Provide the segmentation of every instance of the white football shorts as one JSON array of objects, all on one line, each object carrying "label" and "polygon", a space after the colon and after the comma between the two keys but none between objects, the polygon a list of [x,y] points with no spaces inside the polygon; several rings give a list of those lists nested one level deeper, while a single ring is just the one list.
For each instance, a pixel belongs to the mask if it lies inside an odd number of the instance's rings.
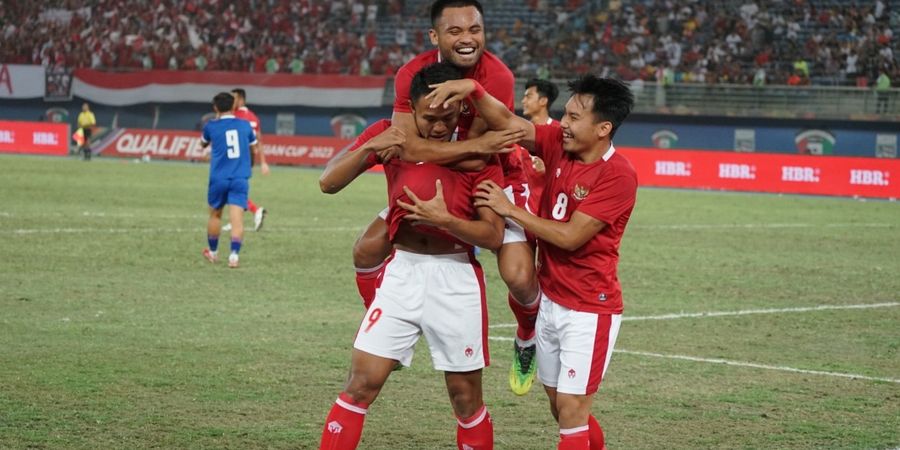
[{"label": "white football shorts", "polygon": [[429,345],[434,368],[441,371],[464,372],[480,369],[489,364],[486,296],[483,269],[471,253],[458,253],[443,255],[427,255],[395,250],[393,257],[386,263],[382,282],[359,328],[354,345],[356,349],[384,358],[395,359],[405,366],[411,365],[415,344],[423,333]]},{"label": "white football shorts", "polygon": [[597,391],[610,361],[621,322],[621,314],[601,314],[576,311],[555,303],[542,293],[536,325],[537,348],[536,353],[538,379],[546,386],[556,388],[558,392],[577,395],[590,395]]},{"label": "white football shorts", "polygon": [[[527,240],[524,228],[512,219],[506,217],[505,222],[505,227],[503,240],[503,244],[522,242],[526,242]],[[525,196],[523,204],[521,199],[518,203],[514,197],[513,187],[511,185],[504,188],[504,192],[511,203],[521,207],[527,204],[527,195],[528,193],[527,184],[525,184],[525,190],[522,196]]]}]

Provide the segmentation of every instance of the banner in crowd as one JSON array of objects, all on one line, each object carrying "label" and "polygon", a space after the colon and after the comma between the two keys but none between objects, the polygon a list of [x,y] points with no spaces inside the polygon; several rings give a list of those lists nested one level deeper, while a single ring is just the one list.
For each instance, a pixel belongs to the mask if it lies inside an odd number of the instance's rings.
[{"label": "banner in crowd", "polygon": [[44,97],[45,93],[45,71],[42,66],[34,65],[0,64],[0,99],[23,99]]},{"label": "banner in crowd", "polygon": [[[133,158],[141,158],[146,154],[152,159],[163,159],[197,161],[206,160],[209,156],[210,147],[202,148],[200,139],[201,133],[197,132],[168,130],[118,129],[94,146],[104,156],[111,156]],[[271,164],[288,165],[323,166],[352,140],[330,137],[264,135],[262,140],[267,162]]]},{"label": "banner in crowd", "polygon": [[31,154],[56,155],[68,155],[69,124],[34,122],[0,121],[0,152]]},{"label": "banner in crowd", "polygon": [[214,71],[177,71],[155,70],[132,72],[106,72],[90,69],[77,69],[74,73],[73,94],[93,102],[116,106],[121,106],[145,103],[179,103],[186,102],[211,103],[214,95],[238,87],[246,90],[248,102],[253,105],[327,107],[377,107],[382,105],[387,77],[381,76],[319,75],[269,74]]},{"label": "banner in crowd", "polygon": [[664,150],[644,148],[622,147],[621,151],[631,162],[637,171],[640,185],[650,186],[718,190],[866,197],[873,198],[900,198],[900,160],[848,157],[719,152],[690,150]]}]

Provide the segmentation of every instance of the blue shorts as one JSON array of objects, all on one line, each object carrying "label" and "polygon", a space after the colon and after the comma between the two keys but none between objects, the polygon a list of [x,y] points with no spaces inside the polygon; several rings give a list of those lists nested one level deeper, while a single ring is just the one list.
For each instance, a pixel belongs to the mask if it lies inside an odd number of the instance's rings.
[{"label": "blue shorts", "polygon": [[249,186],[248,178],[234,178],[232,179],[210,179],[208,190],[208,203],[211,208],[216,209],[221,209],[227,204],[234,205],[246,209],[248,204]]}]

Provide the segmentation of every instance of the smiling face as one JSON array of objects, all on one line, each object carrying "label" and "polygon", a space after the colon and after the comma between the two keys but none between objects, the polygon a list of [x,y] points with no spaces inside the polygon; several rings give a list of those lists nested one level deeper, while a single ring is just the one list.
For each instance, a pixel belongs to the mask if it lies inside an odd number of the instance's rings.
[{"label": "smiling face", "polygon": [[612,128],[612,122],[598,119],[592,110],[594,106],[594,96],[585,94],[576,94],[569,99],[565,106],[565,114],[560,122],[563,134],[563,149],[569,153],[581,154],[591,150],[600,143],[604,138],[608,138]]},{"label": "smiling face", "polygon": [[483,52],[485,39],[484,32],[483,18],[475,6],[445,8],[429,33],[432,44],[437,46],[443,59],[449,61],[456,66],[463,69],[468,69],[473,67],[478,63]]},{"label": "smiling face", "polygon": [[429,140],[442,141],[449,141],[455,131],[459,118],[461,110],[461,102],[456,102],[445,108],[441,105],[436,108],[429,108],[430,101],[423,96],[411,103],[412,111],[417,129],[421,137]]}]

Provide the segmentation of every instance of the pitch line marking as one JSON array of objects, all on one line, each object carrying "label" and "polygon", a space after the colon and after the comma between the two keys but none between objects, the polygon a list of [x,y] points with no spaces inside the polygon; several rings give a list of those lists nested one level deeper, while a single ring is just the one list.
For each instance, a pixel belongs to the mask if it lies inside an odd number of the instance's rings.
[{"label": "pitch line marking", "polygon": [[[852,379],[859,379],[873,381],[880,381],[900,384],[900,379],[881,377],[874,377],[856,374],[811,370],[794,368],[786,366],[778,366],[746,362],[729,360],[716,358],[703,358],[684,355],[674,355],[649,352],[633,351],[622,349],[614,349],[613,352],[618,353],[650,357],[681,360],[725,365],[732,366],[781,371],[804,374],[836,377]],[[488,339],[498,341],[513,341],[514,338],[506,337],[490,336]]]},{"label": "pitch line marking", "polygon": [[[689,318],[696,318],[738,316],[760,314],[769,314],[834,310],[861,309],[883,308],[900,306],[900,302],[887,302],[885,303],[845,305],[824,305],[809,307],[802,307],[780,308],[727,311],[717,311],[693,313],[677,313],[660,315],[644,316],[623,316],[622,321],[663,320]],[[489,325],[489,328],[514,328],[518,325],[514,323],[506,323],[502,324]]]},{"label": "pitch line marking", "polygon": [[[109,228],[105,229],[91,228],[59,228],[37,229],[14,229],[6,230],[0,229],[0,234],[26,235],[39,234],[68,234],[89,233],[93,234],[102,233],[112,234],[135,233],[203,233],[203,227],[194,227],[190,228]],[[351,231],[362,231],[363,227],[297,227],[293,228],[285,227],[267,227],[267,231],[296,232],[325,232],[336,231],[340,232]]]}]

